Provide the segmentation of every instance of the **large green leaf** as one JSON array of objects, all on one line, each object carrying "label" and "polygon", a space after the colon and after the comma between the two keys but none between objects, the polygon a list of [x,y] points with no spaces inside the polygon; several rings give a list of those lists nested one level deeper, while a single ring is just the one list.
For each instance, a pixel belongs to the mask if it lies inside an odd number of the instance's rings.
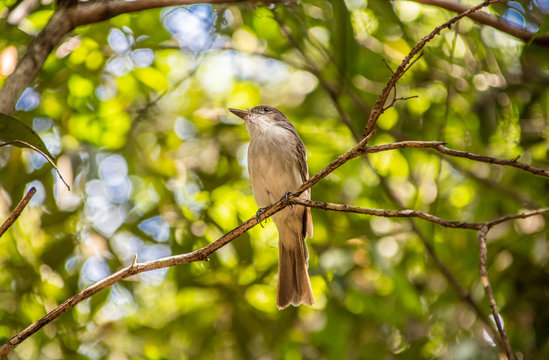
[{"label": "large green leaf", "polygon": [[54,162],[54,158],[48,150],[40,137],[27,125],[13,117],[0,113],[0,142],[1,140],[0,146],[13,145],[21,147],[28,147],[38,152],[47,159],[50,164],[54,167],[63,182],[68,186],[63,178]]},{"label": "large green leaf", "polygon": [[39,152],[49,160],[53,160],[53,156],[49,152],[40,137],[27,125],[13,117],[0,113],[0,140],[6,143],[22,147],[30,147]]}]

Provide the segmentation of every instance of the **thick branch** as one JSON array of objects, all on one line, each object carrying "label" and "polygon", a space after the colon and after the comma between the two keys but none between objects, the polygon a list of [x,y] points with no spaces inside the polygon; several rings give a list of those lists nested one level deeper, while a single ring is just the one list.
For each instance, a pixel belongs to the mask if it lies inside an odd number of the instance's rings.
[{"label": "thick branch", "polygon": [[32,186],[25,196],[19,203],[10,215],[4,222],[0,227],[0,238],[8,229],[16,220],[29,202],[36,192],[36,188]]},{"label": "thick branch", "polygon": [[40,70],[43,64],[50,53],[63,37],[66,34],[73,29],[66,7],[56,10],[45,27],[30,44],[24,56],[22,57],[13,73],[7,78],[3,86],[0,90],[0,113],[11,114],[15,109],[15,104],[25,89],[29,86]]},{"label": "thick branch", "polygon": [[[521,29],[511,25],[506,22],[501,18],[483,11],[479,11],[466,15],[470,18],[478,23],[492,27],[522,40],[526,42],[533,41],[533,43],[543,46],[549,47],[549,35],[543,34],[545,35],[535,36],[535,34],[524,29]],[[436,6],[453,12],[460,13],[470,9],[467,5],[461,2],[450,0],[411,0],[419,3]]]},{"label": "thick branch", "polygon": [[[246,2],[256,3],[258,0],[149,0],[123,1],[101,0],[99,1],[78,2],[73,5],[61,6],[55,11],[45,27],[30,44],[25,54],[19,62],[15,70],[6,80],[0,92],[0,113],[11,114],[14,110],[17,101],[25,89],[30,86],[50,53],[66,34],[78,26],[104,21],[124,13],[135,12],[155,8],[170,6],[206,3],[211,4]],[[276,0],[262,1],[262,3],[279,2]]]},{"label": "thick branch", "polygon": [[281,0],[270,0],[266,1],[254,0],[168,0],[147,0],[125,1],[99,0],[99,1],[83,2],[74,8],[73,15],[76,26],[100,22],[122,14],[141,11],[155,8],[159,8],[173,6],[199,4],[212,4],[235,3],[277,3]]}]

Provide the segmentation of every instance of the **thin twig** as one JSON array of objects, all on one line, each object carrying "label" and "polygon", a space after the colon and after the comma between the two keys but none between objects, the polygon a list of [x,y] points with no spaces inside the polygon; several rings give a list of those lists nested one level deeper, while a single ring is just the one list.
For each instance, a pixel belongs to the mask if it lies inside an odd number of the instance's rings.
[{"label": "thin twig", "polygon": [[377,209],[353,206],[345,204],[330,203],[317,201],[308,200],[300,198],[291,197],[290,202],[296,205],[301,205],[314,208],[318,208],[326,210],[356,213],[381,217],[391,217],[406,218],[415,217],[449,228],[457,228],[475,230],[480,230],[485,223],[464,222],[456,221],[450,221],[443,219],[431,214],[426,213],[422,211],[410,209],[398,210]]},{"label": "thin twig", "polygon": [[0,227],[0,238],[8,229],[16,220],[27,205],[36,192],[36,187],[31,187],[27,193],[22,200],[21,200],[13,211]]},{"label": "thin twig", "polygon": [[53,159],[44,152],[33,145],[25,141],[19,140],[11,140],[4,142],[0,143],[0,147],[11,145],[25,146],[37,152],[43,156],[52,166],[56,171],[58,175],[61,180],[65,185],[70,192],[70,187],[61,174]]},{"label": "thin twig", "polygon": [[451,149],[446,147],[444,142],[436,141],[402,141],[398,142],[385,144],[363,148],[361,153],[375,153],[390,150],[408,148],[429,148],[450,156],[465,158],[476,161],[518,168],[527,172],[549,178],[549,171],[539,168],[533,167],[527,164],[517,161],[518,157],[510,160],[481,155],[469,152]]},{"label": "thin twig", "polygon": [[384,105],[392,89],[396,83],[410,68],[408,65],[414,58],[425,46],[425,45],[444,29],[455,23],[464,17],[477,11],[482,8],[490,5],[494,3],[506,1],[507,0],[485,0],[480,4],[469,9],[463,12],[434,29],[431,33],[426,36],[414,47],[397,68],[389,80],[382,93],[376,102],[371,112],[363,133],[362,137],[367,136],[373,129],[379,117],[384,111]]},{"label": "thin twig", "polygon": [[438,145],[434,148],[440,152],[452,156],[466,158],[477,161],[494,164],[509,166],[515,167],[539,176],[549,177],[549,171],[542,169],[533,167],[524,163],[518,162],[518,157],[513,159],[508,160],[491,157],[472,153],[463,151],[455,150],[450,149],[442,145]]},{"label": "thin twig", "polygon": [[489,279],[486,265],[487,251],[486,236],[491,226],[485,224],[480,230],[478,234],[479,250],[479,264],[481,280],[483,284],[488,299],[495,323],[501,338],[508,360],[514,360],[515,358],[508,337],[501,321],[498,309]]},{"label": "thin twig", "polygon": [[297,197],[293,195],[289,197],[289,202],[296,205],[300,205],[308,207],[341,212],[348,212],[381,217],[404,218],[416,217],[445,227],[481,231],[485,226],[492,227],[510,221],[526,218],[547,213],[549,213],[549,208],[543,208],[514,215],[509,215],[501,217],[495,220],[484,222],[471,222],[453,221],[447,220],[425,212],[413,209],[390,210],[386,209],[377,209],[340,204],[309,200]]}]

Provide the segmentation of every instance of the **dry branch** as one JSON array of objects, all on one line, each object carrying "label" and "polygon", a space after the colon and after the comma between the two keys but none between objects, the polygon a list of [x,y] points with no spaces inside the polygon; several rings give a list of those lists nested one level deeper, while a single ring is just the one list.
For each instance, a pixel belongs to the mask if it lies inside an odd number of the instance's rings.
[{"label": "dry branch", "polygon": [[[121,280],[146,271],[199,261],[207,260],[208,256],[260,222],[293,203],[305,206],[323,208],[334,211],[354,212],[379,216],[402,217],[417,217],[446,227],[467,229],[479,231],[479,244],[483,233],[485,247],[485,235],[491,227],[505,222],[549,212],[547,208],[517,215],[506,216],[490,222],[473,223],[450,221],[416,210],[384,210],[360,208],[342,204],[321,203],[299,199],[299,195],[348,161],[364,154],[403,148],[431,148],[451,156],[468,158],[472,160],[516,167],[534,174],[549,177],[547,171],[530,167],[515,160],[503,160],[446,148],[442,142],[431,142],[411,141],[368,147],[367,142],[375,133],[374,128],[378,118],[386,110],[384,106],[391,91],[397,82],[413,63],[416,56],[427,43],[442,30],[465,16],[469,16],[479,9],[502,0],[487,0],[474,7],[469,9],[438,27],[420,41],[395,71],[372,110],[362,138],[358,144],[346,153],[340,156],[302,185],[286,200],[280,200],[268,208],[258,216],[250,219],[205,247],[187,254],[172,256],[139,264],[136,259],[127,267],[85,289],[78,294],[68,299],[41,319],[32,324],[0,347],[0,357],[5,356],[20,343],[44,326],[71,309],[79,302],[92,296],[103,289]],[[16,101],[25,87],[31,82],[49,53],[65,34],[76,26],[104,20],[125,12],[137,11],[156,7],[194,3],[209,3],[238,2],[227,0],[223,1],[147,0],[140,0],[132,2],[114,2],[103,0],[95,2],[79,2],[66,10],[58,9],[42,33],[35,40],[12,76],[0,92],[0,112],[11,112]],[[51,29],[55,24],[54,18],[63,11],[69,11],[64,22],[69,24],[51,34],[43,34],[46,29]],[[29,66],[29,61],[37,67],[31,75],[23,76],[19,66]],[[486,257],[481,257],[481,272],[489,285],[486,269]],[[15,98],[3,98],[5,91],[19,92]],[[499,332],[507,352],[508,339],[504,331]],[[496,319],[500,317],[496,305],[492,309]],[[493,294],[486,292],[492,304]],[[508,357],[512,359],[512,352],[509,345]]]},{"label": "dry branch", "polygon": [[507,335],[500,318],[499,312],[488,276],[486,260],[487,258],[487,251],[486,236],[490,228],[488,225],[484,225],[480,230],[478,234],[479,250],[479,264],[481,279],[486,294],[488,299],[495,323],[503,343],[503,346],[507,356],[508,360],[514,360],[515,358]]},{"label": "dry branch", "polygon": [[68,299],[37,321],[13,337],[7,342],[0,347],[0,359],[6,355],[30,336],[38,331],[43,327],[74,307],[80,302],[88,298],[119,281],[142,272],[184,264],[199,261],[208,261],[208,256],[259,223],[287,206],[288,202],[284,200],[280,200],[264,211],[260,216],[251,218],[215,241],[202,248],[190,253],[172,256],[142,263],[137,263],[137,258],[127,267],[94,284]]},{"label": "dry branch", "polygon": [[31,187],[27,193],[22,200],[21,200],[13,211],[0,227],[0,238],[16,220],[27,205],[36,192],[36,187]]},{"label": "dry branch", "polygon": [[374,153],[388,150],[408,148],[430,148],[444,154],[456,157],[466,158],[471,160],[493,164],[515,167],[533,174],[543,176],[549,178],[549,171],[531,166],[527,164],[519,162],[518,158],[507,160],[463,151],[451,149],[446,147],[444,142],[436,141],[403,141],[369,147],[363,149],[363,153]]},{"label": "dry branch", "polygon": [[[361,140],[360,139],[350,120],[340,104],[341,91],[346,92],[350,97],[358,108],[364,113],[370,113],[370,111],[364,103],[351,91],[344,87],[338,93],[323,75],[317,64],[313,62],[281,18],[273,10],[273,16],[290,42],[299,52],[303,58],[305,63],[304,67],[318,78],[320,84],[328,94],[338,112],[340,120],[350,129],[357,142]],[[421,240],[435,265],[459,295],[459,298],[468,303],[475,312],[480,320],[487,326],[487,330],[494,334],[496,334],[489,319],[463,286],[459,282],[448,267],[445,265],[437,255],[434,248],[412,220],[410,218],[409,222],[413,230]],[[407,100],[404,98],[397,98],[395,86],[393,86],[394,96],[391,103],[385,106],[386,98],[379,103],[383,106],[382,111],[376,114],[371,125],[371,132],[378,118],[384,111],[393,106],[399,100]],[[394,203],[399,204],[398,200],[391,192],[384,177],[380,176],[380,186]],[[411,62],[405,57],[401,70],[403,74],[421,58],[422,51],[419,56],[415,57]],[[384,150],[373,147],[368,149],[372,152]],[[389,95],[391,89],[389,86],[387,93],[383,93],[381,97]],[[302,66],[289,62],[295,67],[302,67]],[[341,77],[345,76],[338,67]],[[394,84],[395,85],[399,78],[395,77]],[[389,67],[392,74],[396,73]],[[496,341],[499,339],[495,337]]]},{"label": "dry branch", "polygon": [[473,13],[484,7],[488,6],[494,3],[503,2],[507,0],[486,0],[478,5],[468,9],[437,27],[429,34],[422,39],[410,52],[396,69],[375,104],[371,112],[363,133],[362,137],[367,136],[374,128],[379,117],[386,109],[385,104],[391,91],[398,81],[406,72],[410,67],[410,63],[413,64],[413,60],[425,46],[425,45],[444,29],[449,27],[464,17]]}]

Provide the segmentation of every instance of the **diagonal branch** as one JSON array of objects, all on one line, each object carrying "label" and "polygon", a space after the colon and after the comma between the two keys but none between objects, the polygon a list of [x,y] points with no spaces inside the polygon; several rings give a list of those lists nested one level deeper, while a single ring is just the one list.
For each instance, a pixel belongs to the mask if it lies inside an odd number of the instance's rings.
[{"label": "diagonal branch", "polygon": [[189,253],[167,257],[143,263],[137,263],[137,258],[127,267],[94,284],[68,299],[44,316],[14,336],[0,347],[0,360],[26,339],[54,320],[74,307],[80,302],[92,296],[117,282],[137,274],[147,271],[200,261],[208,261],[208,256],[233,240],[262,221],[289,205],[286,200],[280,200],[267,209],[259,216],[251,218],[213,242],[202,248]]},{"label": "diagonal branch", "polygon": [[414,47],[397,68],[389,80],[375,104],[371,112],[363,133],[362,137],[366,136],[373,130],[378,119],[385,110],[384,106],[389,96],[392,89],[396,84],[396,82],[410,69],[409,65],[425,46],[430,41],[444,29],[449,27],[464,17],[473,13],[484,7],[488,6],[495,3],[507,1],[508,0],[485,0],[480,4],[468,9],[434,29],[431,33],[426,36]]},{"label": "diagonal branch", "polygon": [[[477,11],[479,12],[472,13],[467,16],[478,23],[489,26],[527,42],[531,41],[536,44],[547,47],[549,47],[549,35],[545,34],[537,36],[533,33],[523,29],[513,26],[506,22],[501,18],[483,11]],[[434,6],[458,13],[466,11],[470,8],[464,3],[452,0],[411,0],[420,3]]]},{"label": "diagonal branch", "polygon": [[25,196],[19,203],[10,215],[4,222],[0,227],[0,238],[8,229],[16,220],[27,205],[36,192],[36,188],[32,186]]}]

